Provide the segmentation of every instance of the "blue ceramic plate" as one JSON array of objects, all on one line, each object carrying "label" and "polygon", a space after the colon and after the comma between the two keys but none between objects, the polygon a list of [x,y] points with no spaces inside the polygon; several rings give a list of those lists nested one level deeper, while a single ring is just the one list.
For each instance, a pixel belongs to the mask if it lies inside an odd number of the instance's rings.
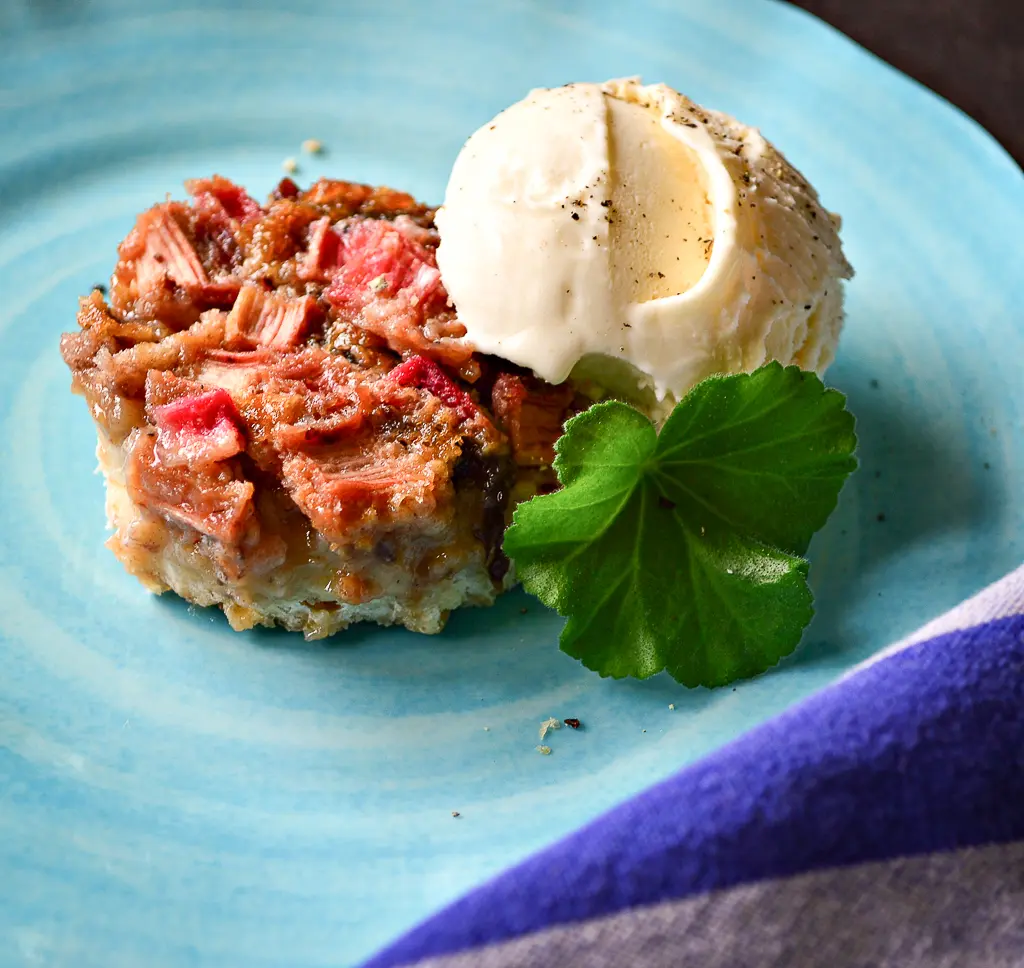
[{"label": "blue ceramic plate", "polygon": [[[349,965],[472,885],[799,699],[1021,560],[1023,527],[1020,381],[1024,180],[1012,161],[972,122],[815,20],[767,0],[621,3],[521,0],[490,3],[207,2],[187,12],[154,0],[9,0],[0,7],[0,534],[0,965],[120,966]],[[325,173],[398,186],[438,201],[453,157],[470,131],[534,86],[636,73],[668,83],[761,127],[819,187],[826,204],[844,214],[847,251],[859,274],[848,289],[848,327],[830,381],[847,393],[859,420],[862,466],[811,551],[818,614],[797,654],[772,673],[733,689],[688,692],[662,676],[646,683],[602,681],[556,649],[560,620],[517,592],[489,611],[458,614],[441,637],[359,628],[323,645],[272,632],[233,634],[219,615],[146,595],[104,548],[103,492],[94,468],[92,425],[56,350],[60,331],[73,327],[76,297],[107,276],[134,215],[190,177],[218,171],[265,194],[305,138],[321,138],[328,154],[302,160],[301,179]],[[555,733],[549,758],[536,754],[538,723],[549,715],[580,717],[586,730]]]}]

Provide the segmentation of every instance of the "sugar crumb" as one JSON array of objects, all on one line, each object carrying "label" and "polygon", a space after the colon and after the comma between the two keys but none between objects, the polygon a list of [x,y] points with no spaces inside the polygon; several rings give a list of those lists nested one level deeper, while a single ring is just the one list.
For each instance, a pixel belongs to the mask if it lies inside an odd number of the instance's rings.
[{"label": "sugar crumb", "polygon": [[561,721],[552,717],[550,717],[540,724],[539,733],[539,737],[542,741],[549,730],[555,730],[560,729],[562,725]]}]

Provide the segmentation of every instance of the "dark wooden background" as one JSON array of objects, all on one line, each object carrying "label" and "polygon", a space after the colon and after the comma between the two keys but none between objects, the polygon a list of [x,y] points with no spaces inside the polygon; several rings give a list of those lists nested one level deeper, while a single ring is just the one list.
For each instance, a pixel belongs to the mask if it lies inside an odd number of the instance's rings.
[{"label": "dark wooden background", "polygon": [[986,127],[1023,166],[1024,162],[1024,0],[793,0],[797,5],[821,17],[876,54],[947,98]]}]

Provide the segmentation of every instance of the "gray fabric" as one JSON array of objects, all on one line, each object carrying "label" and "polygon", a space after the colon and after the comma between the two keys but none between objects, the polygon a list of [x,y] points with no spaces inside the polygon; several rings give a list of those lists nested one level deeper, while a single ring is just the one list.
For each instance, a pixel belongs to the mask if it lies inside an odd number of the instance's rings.
[{"label": "gray fabric", "polygon": [[733,968],[1020,968],[1024,965],[1024,842],[816,872],[784,880],[764,882],[549,930],[484,949],[417,962],[415,968]]}]

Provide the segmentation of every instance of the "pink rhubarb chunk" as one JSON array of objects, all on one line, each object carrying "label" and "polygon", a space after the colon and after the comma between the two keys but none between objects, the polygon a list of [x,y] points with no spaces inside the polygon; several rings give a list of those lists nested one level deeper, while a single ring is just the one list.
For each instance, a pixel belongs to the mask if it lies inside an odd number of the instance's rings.
[{"label": "pink rhubarb chunk", "polygon": [[188,290],[196,290],[208,285],[210,281],[198,256],[185,234],[167,209],[155,209],[152,214],[146,233],[145,251],[137,265],[137,276],[140,292],[160,285],[165,278]]},{"label": "pink rhubarb chunk", "polygon": [[388,377],[400,386],[421,388],[431,393],[453,409],[464,419],[470,419],[479,411],[468,394],[457,386],[433,361],[421,356],[414,356],[400,364],[389,372]]},{"label": "pink rhubarb chunk", "polygon": [[325,295],[328,301],[350,312],[356,312],[375,301],[394,299],[407,289],[413,306],[423,306],[430,301],[436,304],[431,308],[440,309],[446,304],[447,295],[442,286],[434,252],[422,244],[411,229],[380,219],[362,221],[353,225],[342,238],[342,263]]},{"label": "pink rhubarb chunk", "polygon": [[245,190],[222,176],[215,176],[209,179],[197,179],[186,182],[186,187],[196,199],[198,204],[202,204],[204,196],[215,199],[228,217],[240,221],[246,221],[260,217],[263,213],[262,207]]},{"label": "pink rhubarb chunk", "polygon": [[175,464],[203,465],[230,458],[245,450],[245,439],[240,426],[240,417],[231,396],[223,388],[216,388],[200,394],[183,398],[155,408],[152,415],[158,434],[157,441],[159,457],[166,463]]},{"label": "pink rhubarb chunk", "polygon": [[339,266],[342,253],[341,248],[341,239],[331,226],[331,219],[325,216],[313,223],[310,229],[308,251],[299,259],[298,270],[299,279],[307,280],[326,280],[332,271]]},{"label": "pink rhubarb chunk", "polygon": [[309,295],[290,298],[266,291],[259,286],[245,284],[240,291],[226,323],[226,335],[229,340],[239,340],[276,349],[287,349],[297,346],[305,334],[311,315],[316,310],[316,301]]}]

